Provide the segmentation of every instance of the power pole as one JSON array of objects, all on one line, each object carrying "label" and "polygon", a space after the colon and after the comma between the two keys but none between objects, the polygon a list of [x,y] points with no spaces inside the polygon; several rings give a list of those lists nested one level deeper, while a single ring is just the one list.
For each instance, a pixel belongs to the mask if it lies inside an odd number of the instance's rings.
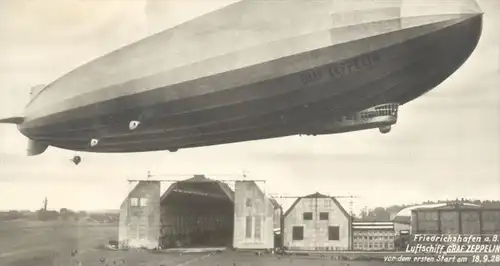
[{"label": "power pole", "polygon": [[352,196],[349,201],[350,209],[350,210],[351,217],[354,217],[353,207],[353,203],[354,203],[352,199]]},{"label": "power pole", "polygon": [[47,211],[47,207],[48,203],[47,197],[46,196],[43,202],[43,210],[46,211]]}]

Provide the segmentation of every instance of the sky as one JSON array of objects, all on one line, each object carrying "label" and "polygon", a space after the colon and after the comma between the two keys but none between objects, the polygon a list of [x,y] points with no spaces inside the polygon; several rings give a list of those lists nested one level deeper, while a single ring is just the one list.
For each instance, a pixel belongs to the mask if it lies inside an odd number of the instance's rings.
[{"label": "sky", "polygon": [[[132,186],[126,179],[144,179],[149,171],[158,179],[180,180],[195,174],[204,174],[215,179],[240,179],[244,171],[248,179],[267,180],[262,186],[267,192],[282,195],[302,196],[316,192],[337,196],[356,195],[353,206],[356,213],[362,208],[387,207],[396,204],[413,204],[428,200],[466,198],[500,200],[500,66],[500,0],[478,0],[479,4],[485,14],[482,37],[475,51],[466,63],[448,79],[429,93],[401,107],[397,124],[389,134],[382,135],[376,129],[328,136],[304,137],[299,136],[182,150],[176,153],[156,152],[129,154],[103,154],[77,153],[84,159],[78,167],[69,161],[76,152],[50,148],[41,156],[29,157],[25,156],[26,140],[13,125],[0,125],[0,210],[19,209],[40,209],[44,198],[48,197],[49,209],[69,208],[79,210],[117,209]],[[0,118],[22,113],[28,100],[30,87],[40,84],[47,84],[84,63],[149,35],[229,4],[237,0],[49,0],[1,0],[0,5]],[[346,209],[351,208],[347,199],[339,199]],[[285,207],[290,205],[290,201],[282,201]]]}]

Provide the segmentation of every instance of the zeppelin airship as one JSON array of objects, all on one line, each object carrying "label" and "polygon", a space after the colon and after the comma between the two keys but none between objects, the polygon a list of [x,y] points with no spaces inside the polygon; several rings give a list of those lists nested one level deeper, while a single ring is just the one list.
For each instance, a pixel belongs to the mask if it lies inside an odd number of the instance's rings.
[{"label": "zeppelin airship", "polygon": [[50,146],[76,151],[112,153],[167,151],[296,135],[322,135],[377,128],[383,133],[389,132],[398,119],[398,107],[421,96],[443,82],[465,62],[475,49],[482,33],[482,12],[474,0],[429,1],[401,0],[272,0],[243,0],[152,35],[87,63],[47,85],[34,87],[23,116],[6,118],[0,122],[17,124],[19,131],[29,139],[28,155],[40,155]]}]

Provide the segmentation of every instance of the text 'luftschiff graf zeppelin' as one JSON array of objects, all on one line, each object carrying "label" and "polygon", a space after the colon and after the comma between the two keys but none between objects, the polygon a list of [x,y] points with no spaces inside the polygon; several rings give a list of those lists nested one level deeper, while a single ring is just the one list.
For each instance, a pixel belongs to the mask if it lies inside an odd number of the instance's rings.
[{"label": "text 'luftschiff graf zeppelin'", "polygon": [[447,263],[465,263],[469,262],[476,263],[496,263],[500,262],[500,242],[499,235],[442,235],[420,234],[411,235],[411,242],[405,246],[406,255],[388,256],[384,257],[384,261],[389,262],[421,262],[428,263],[432,262]]}]

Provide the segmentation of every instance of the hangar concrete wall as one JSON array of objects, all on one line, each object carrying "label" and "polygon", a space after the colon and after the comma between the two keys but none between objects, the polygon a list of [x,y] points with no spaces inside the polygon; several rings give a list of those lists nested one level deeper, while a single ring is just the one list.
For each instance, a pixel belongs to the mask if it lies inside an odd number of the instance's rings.
[{"label": "hangar concrete wall", "polygon": [[274,248],[274,239],[275,213],[275,207],[254,181],[237,181],[235,184],[234,225],[233,242],[233,247],[237,249],[270,249]]},{"label": "hangar concrete wall", "polygon": [[158,247],[158,241],[160,234],[160,181],[140,181],[128,195],[121,205],[120,209],[119,232],[118,240],[120,248],[139,248],[143,247],[150,248],[154,248]]}]

